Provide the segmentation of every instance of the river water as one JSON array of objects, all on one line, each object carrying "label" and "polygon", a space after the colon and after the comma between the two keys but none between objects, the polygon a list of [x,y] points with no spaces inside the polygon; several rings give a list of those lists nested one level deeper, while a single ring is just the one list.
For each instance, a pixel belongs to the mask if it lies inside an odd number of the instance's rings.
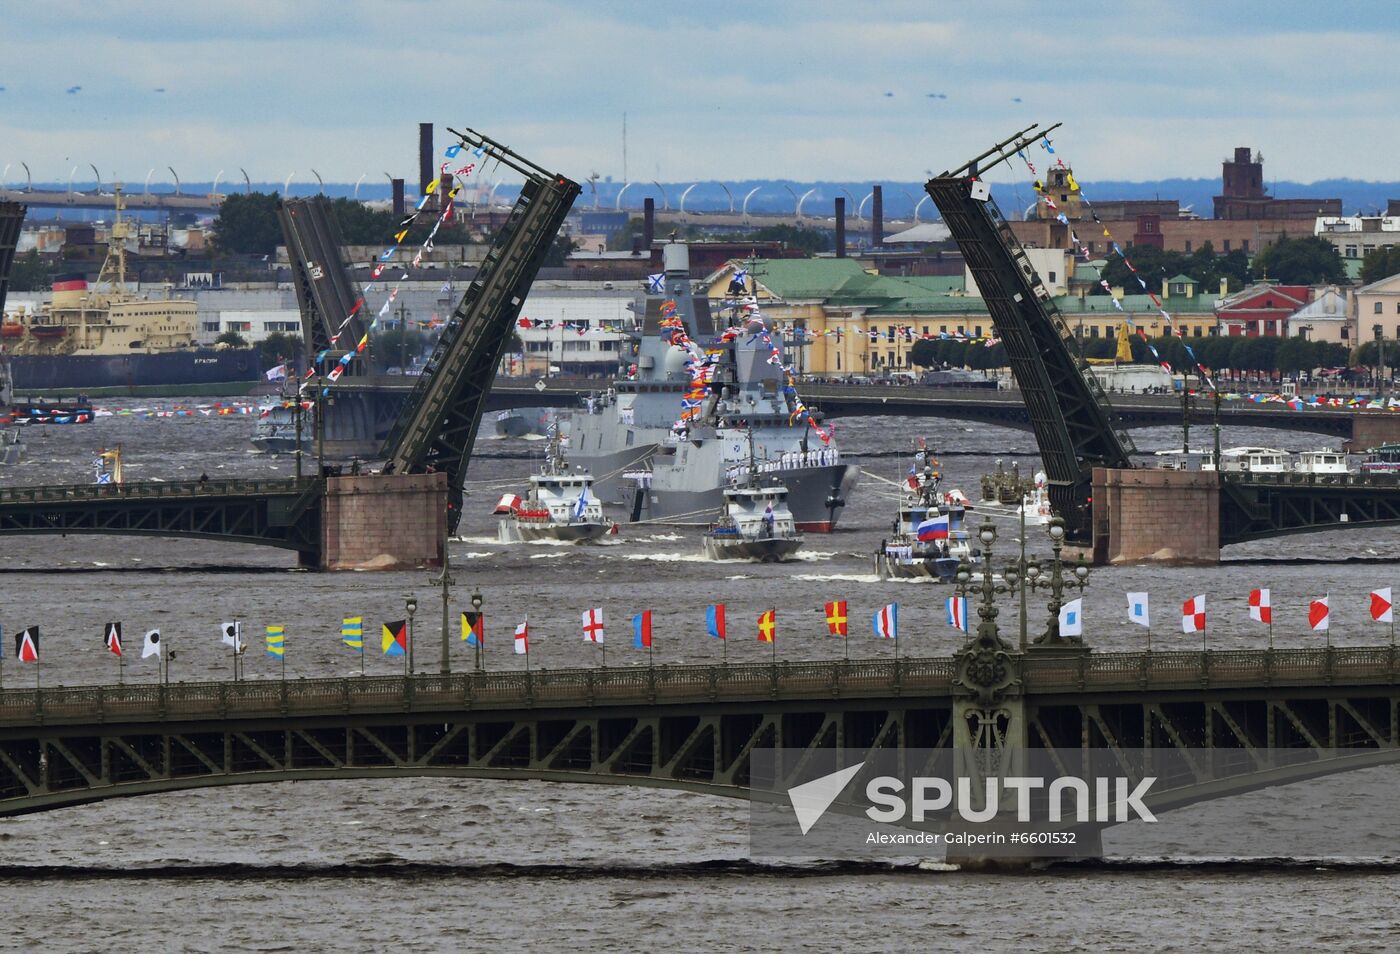
[{"label": "river water", "polygon": [[[1389,945],[1400,855],[1382,847],[1369,862],[1252,859],[1247,851],[1200,863],[1170,850],[1025,875],[993,876],[894,865],[754,864],[748,860],[744,802],[643,789],[464,780],[414,779],[249,786],[151,796],[0,820],[0,897],[7,901],[0,948],[6,950],[528,950],[898,950],[917,944],[949,950],[1299,949],[1375,950]],[[771,649],[755,640],[758,612],[779,608],[778,658],[836,658],[846,647],[826,637],[820,605],[829,598],[850,601],[853,658],[893,652],[870,635],[869,618],[885,601],[898,600],[903,654],[949,653],[958,642],[942,616],[946,587],[878,581],[870,558],[893,519],[893,482],[907,472],[912,439],[924,435],[941,459],[946,483],[976,497],[977,479],[1001,461],[1034,467],[1029,433],[946,421],[868,418],[837,421],[837,438],[868,470],[834,535],[809,537],[800,561],[782,566],[704,562],[696,528],[630,527],[598,548],[497,544],[491,509],[501,492],[520,490],[542,443],[484,437],[471,467],[463,526],[451,549],[458,582],[453,617],[474,586],[485,598],[489,668],[517,668],[509,631],[529,613],[533,665],[554,668],[601,663],[598,648],[581,642],[579,613],[600,604],[609,627],[608,665],[646,665],[630,644],[630,615],[653,609],[656,662],[717,661],[721,648],[702,631],[707,602],[728,604],[730,661],[766,661]],[[129,651],[125,679],[156,681],[156,666],[130,651],[153,626],[176,652],[172,680],[225,679],[232,671],[217,629],[223,619],[245,620],[248,678],[280,678],[278,661],[257,652],[265,624],[286,627],[286,677],[357,674],[360,658],[339,646],[339,618],[363,614],[369,646],[381,620],[402,618],[404,593],[417,595],[417,668],[437,670],[440,604],[427,572],[320,574],[298,571],[288,551],[196,541],[80,536],[6,538],[0,621],[8,635],[29,624],[43,627],[44,685],[114,681],[116,664],[101,644],[103,622],[122,619]],[[1395,584],[1400,532],[1387,530],[1305,535],[1230,548],[1220,568],[1098,568],[1084,596],[1088,641],[1102,650],[1143,648],[1145,631],[1126,622],[1124,591],[1151,592],[1155,649],[1200,649],[1200,638],[1180,636],[1176,607],[1198,592],[1209,596],[1211,649],[1264,646],[1266,630],[1248,621],[1245,596],[1256,585],[1273,589],[1277,646],[1320,645],[1305,623],[1308,598],[1330,594],[1335,646],[1384,642],[1389,632],[1368,619],[1366,591]],[[120,443],[129,480],[290,475],[294,462],[251,452],[251,417],[200,414],[182,418],[103,417],[90,426],[30,430],[25,463],[0,472],[0,485],[89,481],[93,452]],[[1336,441],[1300,432],[1227,430],[1224,441],[1317,450]],[[1173,447],[1180,435],[1166,427],[1133,432],[1142,451]],[[1336,803],[1395,776],[1333,779]],[[1256,793],[1258,818],[1277,815],[1287,794]],[[5,663],[4,685],[31,685],[35,671]],[[1012,555],[1015,526],[1001,524],[997,563]],[[112,410],[170,407],[180,402],[101,401]],[[401,663],[369,654],[369,673],[401,672]],[[452,632],[453,667],[472,662]],[[1033,528],[1029,546],[1043,557],[1049,541]],[[1194,808],[1208,833],[1211,805]]]}]

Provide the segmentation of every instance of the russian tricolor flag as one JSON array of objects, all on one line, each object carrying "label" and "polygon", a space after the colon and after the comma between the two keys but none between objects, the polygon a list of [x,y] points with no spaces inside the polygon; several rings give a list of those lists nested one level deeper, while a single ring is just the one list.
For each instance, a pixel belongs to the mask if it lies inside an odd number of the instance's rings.
[{"label": "russian tricolor flag", "polygon": [[634,647],[640,649],[652,649],[652,612],[648,610],[634,615],[633,619],[634,639]]},{"label": "russian tricolor flag", "polygon": [[925,520],[918,524],[916,531],[917,539],[921,542],[928,542],[947,539],[949,535],[949,518],[945,513]]}]

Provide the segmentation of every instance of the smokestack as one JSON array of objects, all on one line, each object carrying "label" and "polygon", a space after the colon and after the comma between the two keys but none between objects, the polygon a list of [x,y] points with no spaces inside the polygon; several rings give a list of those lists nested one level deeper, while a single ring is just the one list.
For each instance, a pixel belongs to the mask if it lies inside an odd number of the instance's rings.
[{"label": "smokestack", "polygon": [[883,201],[881,185],[874,185],[872,189],[871,236],[872,247],[881,247],[883,243]]},{"label": "smokestack", "polygon": [[401,178],[391,178],[392,202],[393,215],[401,219],[405,214],[405,180]]},{"label": "smokestack", "polygon": [[419,123],[419,132],[420,197],[427,194],[427,188],[434,178],[433,123]]},{"label": "smokestack", "polygon": [[835,257],[840,258],[846,257],[846,233],[845,210],[845,197],[836,197],[835,202]]},{"label": "smokestack", "polygon": [[654,198],[648,197],[644,199],[643,250],[649,254],[654,238],[655,215]]}]

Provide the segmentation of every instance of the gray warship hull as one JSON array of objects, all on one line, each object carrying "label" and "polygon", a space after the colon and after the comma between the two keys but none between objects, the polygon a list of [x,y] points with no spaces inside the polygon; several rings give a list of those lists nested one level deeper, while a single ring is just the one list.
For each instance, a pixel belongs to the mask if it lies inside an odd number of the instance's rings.
[{"label": "gray warship hull", "polygon": [[[781,479],[788,489],[788,504],[798,531],[824,533],[835,530],[846,497],[858,480],[859,468],[851,463],[788,469],[781,472]],[[665,523],[707,525],[724,507],[724,486],[718,483],[713,486],[698,485],[694,490],[657,487],[654,474],[650,481],[643,479],[634,484],[633,499],[628,502],[631,519]],[[843,502],[833,506],[834,500]]]}]

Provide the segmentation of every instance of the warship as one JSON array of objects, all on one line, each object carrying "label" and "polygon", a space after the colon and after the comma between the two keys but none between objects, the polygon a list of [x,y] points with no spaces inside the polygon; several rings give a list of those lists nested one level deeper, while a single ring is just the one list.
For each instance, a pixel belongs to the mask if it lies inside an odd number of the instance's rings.
[{"label": "warship", "polygon": [[566,455],[570,465],[591,471],[600,498],[627,506],[630,520],[708,525],[724,507],[724,488],[745,484],[754,470],[765,481],[783,483],[798,531],[831,532],[859,475],[859,467],[845,461],[830,431],[800,403],[779,334],[757,308],[757,283],[741,272],[732,284],[717,321],[708,298],[692,295],[687,246],[673,242],[663,247],[663,273],[648,277],[646,294],[632,306],[641,318],[635,337],[624,343],[624,359],[631,367],[605,392],[590,397],[571,417]]}]

